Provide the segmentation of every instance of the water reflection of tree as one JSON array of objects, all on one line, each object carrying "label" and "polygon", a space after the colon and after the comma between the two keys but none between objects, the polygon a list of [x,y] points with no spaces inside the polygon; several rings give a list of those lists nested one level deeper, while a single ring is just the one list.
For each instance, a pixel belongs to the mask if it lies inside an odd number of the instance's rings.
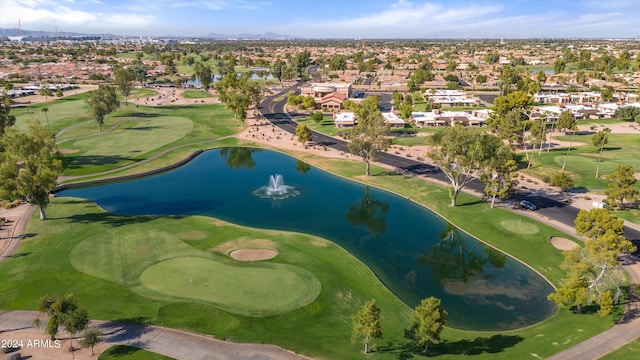
[{"label": "water reflection of tree", "polygon": [[383,234],[386,230],[386,221],[384,214],[389,208],[389,204],[384,201],[377,200],[369,194],[369,187],[365,186],[365,195],[363,199],[350,206],[346,216],[347,219],[352,226],[365,225],[371,234],[371,235],[375,236]]},{"label": "water reflection of tree", "polygon": [[500,268],[504,265],[506,260],[505,255],[491,248],[486,247],[483,253],[479,253],[466,247],[461,231],[452,225],[447,223],[447,227],[442,231],[438,233],[439,242],[431,247],[417,259],[420,265],[432,265],[434,278],[437,284],[441,286],[443,282],[452,280],[464,282],[477,278],[490,278],[491,274],[483,274],[483,269],[485,264],[489,263],[495,268]]},{"label": "water reflection of tree", "polygon": [[227,166],[233,169],[238,169],[242,167],[246,167],[249,169],[253,169],[256,164],[253,159],[252,156],[254,153],[262,151],[261,149],[244,147],[227,147],[221,149],[220,156],[225,157]]},{"label": "water reflection of tree", "polygon": [[306,174],[311,168],[312,167],[308,164],[300,160],[297,160],[296,169],[299,172],[303,174]]}]

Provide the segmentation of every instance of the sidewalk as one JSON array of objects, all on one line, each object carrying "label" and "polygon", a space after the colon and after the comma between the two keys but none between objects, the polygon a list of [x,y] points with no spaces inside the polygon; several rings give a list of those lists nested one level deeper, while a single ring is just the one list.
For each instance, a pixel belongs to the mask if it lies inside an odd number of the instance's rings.
[{"label": "sidewalk", "polygon": [[[232,343],[205,336],[162,327],[131,323],[124,323],[104,321],[91,321],[89,326],[97,328],[104,334],[103,340],[106,344],[103,348],[112,345],[126,345],[140,348],[177,359],[194,360],[311,360],[309,358],[273,345]],[[34,325],[34,319],[39,318],[43,326],[46,325],[46,317],[39,312],[31,311],[12,311],[0,315],[0,339],[22,340],[24,345],[20,352],[23,358],[42,359],[67,359],[71,356],[67,350],[67,343],[65,339],[59,349],[51,348],[40,348],[27,345],[29,340],[46,339],[42,330],[38,330]],[[83,354],[77,354],[76,359],[81,359]],[[74,339],[74,346],[77,346],[78,339]]]}]

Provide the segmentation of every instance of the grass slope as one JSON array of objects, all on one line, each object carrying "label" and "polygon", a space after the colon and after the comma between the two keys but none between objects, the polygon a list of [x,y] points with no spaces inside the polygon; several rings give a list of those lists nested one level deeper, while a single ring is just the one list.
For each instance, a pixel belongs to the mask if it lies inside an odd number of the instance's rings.
[{"label": "grass slope", "polygon": [[320,291],[320,283],[314,275],[299,267],[282,264],[267,263],[243,264],[233,263],[201,257],[177,257],[156,264],[146,269],[139,279],[143,286],[164,298],[201,301],[213,304],[217,307],[233,313],[251,316],[267,316],[285,313],[307,305],[315,299]]},{"label": "grass slope", "polygon": [[[595,177],[599,154],[598,149],[591,144],[591,135],[574,135],[574,142],[588,144],[581,146],[574,146],[566,159],[566,168],[574,177],[576,187],[591,190],[602,190],[607,188],[606,176],[614,171],[615,166],[630,164],[636,169],[640,169],[640,159],[637,155],[640,150],[640,136],[629,134],[609,134],[609,143],[605,147],[601,158],[599,178]],[[541,179],[560,172],[563,163],[567,152],[567,148],[562,149],[555,149],[548,152],[544,151],[539,157],[536,152],[532,168],[524,171]],[[562,136],[556,138],[563,141],[570,141],[572,136]]]},{"label": "grass slope", "polygon": [[98,360],[114,360],[112,359],[121,360],[169,360],[173,359],[173,358],[162,355],[141,349],[139,348],[122,345],[114,345],[109,348],[102,353],[98,358]]},{"label": "grass slope", "polygon": [[[27,237],[14,257],[0,265],[0,275],[4,279],[0,284],[0,309],[36,309],[39,298],[54,294],[75,293],[92,318],[131,320],[177,327],[239,341],[273,343],[308,355],[332,358],[360,358],[358,344],[350,343],[351,316],[367,299],[376,298],[383,309],[382,323],[385,328],[385,341],[400,345],[404,343],[403,330],[411,310],[389,292],[366,266],[339,247],[323,239],[300,234],[245,228],[203,217],[122,217],[108,214],[89,202],[62,198],[54,200],[48,211],[52,219],[45,222],[31,221],[28,226]],[[278,316],[254,317],[233,314],[203,303],[152,299],[141,295],[135,284],[138,271],[158,263],[166,257],[205,253],[211,258],[222,256],[213,248],[241,238],[266,239],[276,243],[279,252],[277,257],[262,264],[241,264],[256,267],[268,265],[303,269],[317,278],[322,288],[316,300],[308,305]],[[100,277],[85,273],[79,258],[91,251],[105,257],[104,264],[95,265],[105,271]],[[116,260],[108,251],[128,254]],[[104,242],[103,248],[86,246]],[[135,264],[146,259],[148,264]],[[207,234],[204,238],[193,234]],[[120,271],[131,268],[131,273]]]}]

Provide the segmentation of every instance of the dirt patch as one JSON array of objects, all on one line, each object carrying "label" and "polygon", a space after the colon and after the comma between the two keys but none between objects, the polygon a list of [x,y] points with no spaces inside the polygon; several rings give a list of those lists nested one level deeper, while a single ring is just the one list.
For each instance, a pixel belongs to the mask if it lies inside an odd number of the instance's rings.
[{"label": "dirt patch", "polygon": [[64,148],[61,148],[57,150],[62,154],[71,154],[76,153],[80,150]]},{"label": "dirt patch", "polygon": [[207,235],[205,232],[201,231],[194,230],[192,231],[184,232],[179,234],[179,237],[185,240],[203,240],[205,239]]},{"label": "dirt patch", "polygon": [[270,240],[266,239],[258,239],[242,238],[238,238],[238,239],[221,244],[212,249],[220,253],[229,254],[234,250],[243,249],[271,249],[276,248],[276,243]]},{"label": "dirt patch", "polygon": [[272,259],[276,256],[278,252],[272,249],[237,249],[239,250],[234,250],[229,253],[229,256],[235,260],[240,261],[256,261]]},{"label": "dirt patch", "polygon": [[313,240],[310,244],[316,247],[326,247],[328,246],[326,242],[324,242],[317,240]]},{"label": "dirt patch", "polygon": [[556,248],[562,250],[570,250],[576,247],[578,247],[578,244],[571,240],[565,238],[554,236],[553,235],[550,239],[550,243]]}]

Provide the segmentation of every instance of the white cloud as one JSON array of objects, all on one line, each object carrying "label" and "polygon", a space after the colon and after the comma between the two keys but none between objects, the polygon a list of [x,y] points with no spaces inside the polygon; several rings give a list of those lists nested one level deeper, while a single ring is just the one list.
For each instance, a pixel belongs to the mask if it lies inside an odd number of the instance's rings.
[{"label": "white cloud", "polygon": [[[427,27],[437,26],[441,28],[456,27],[465,22],[481,19],[499,12],[502,7],[494,5],[481,5],[469,4],[457,7],[432,3],[414,4],[406,0],[400,0],[383,11],[353,18],[325,22],[313,23],[306,21],[297,21],[289,27],[299,28],[303,26],[314,31],[319,31],[323,30],[333,32],[334,34],[343,33],[343,36],[365,36],[369,33],[376,32],[380,34],[386,32],[392,36],[398,36],[401,31],[409,31],[418,32]],[[416,36],[415,32],[405,36]]]},{"label": "white cloud", "polygon": [[239,0],[234,1],[222,0],[196,0],[194,1],[168,1],[165,3],[167,6],[178,7],[190,7],[209,10],[238,9],[244,9],[257,10],[261,4],[253,1]]},{"label": "white cloud", "polygon": [[82,28],[97,29],[107,32],[116,31],[124,26],[135,29],[142,28],[152,23],[154,16],[146,14],[142,15],[129,11],[118,12],[115,8],[105,12],[97,11],[101,2],[97,0],[91,1],[94,5],[87,7],[87,10],[73,0],[58,1],[54,0],[28,0],[17,2],[0,0],[0,23],[4,26],[11,26],[21,20],[22,27],[26,29],[40,29],[44,27],[53,26],[68,30],[76,29],[82,31]]}]

